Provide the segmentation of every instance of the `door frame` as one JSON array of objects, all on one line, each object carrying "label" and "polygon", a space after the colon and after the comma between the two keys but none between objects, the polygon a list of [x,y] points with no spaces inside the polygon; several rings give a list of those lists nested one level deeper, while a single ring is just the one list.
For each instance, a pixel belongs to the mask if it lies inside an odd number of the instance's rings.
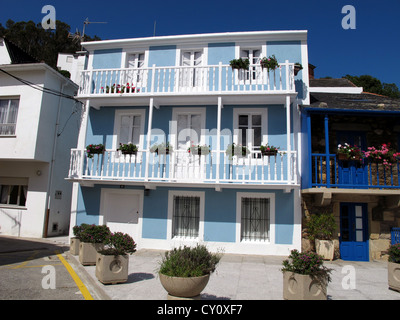
[{"label": "door frame", "polygon": [[[340,202],[339,211],[340,209],[340,228],[339,247],[341,254],[341,259],[349,261],[369,261],[369,239],[368,208],[368,203],[356,202]],[[356,244],[356,216],[355,207],[360,205],[362,208],[362,231],[363,241],[359,243],[365,243],[365,250],[364,254],[366,259],[360,258],[362,259],[356,258],[354,251],[349,259],[343,259],[342,254],[342,244],[347,243],[352,244]],[[349,222],[348,226],[349,234],[349,241],[343,241],[343,224],[342,209],[345,205],[349,207]]]},{"label": "door frame", "polygon": [[139,212],[137,225],[138,235],[137,239],[133,239],[137,244],[139,240],[142,239],[142,232],[143,214],[144,192],[143,190],[131,189],[127,189],[105,188],[101,188],[100,200],[99,217],[99,226],[107,223],[106,201],[108,196],[112,194],[127,195],[139,195]]}]

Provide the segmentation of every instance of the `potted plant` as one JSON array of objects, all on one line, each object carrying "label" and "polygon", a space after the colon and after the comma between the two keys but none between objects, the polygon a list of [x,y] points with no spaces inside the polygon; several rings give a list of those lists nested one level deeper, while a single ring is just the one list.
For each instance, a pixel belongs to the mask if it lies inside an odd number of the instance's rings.
[{"label": "potted plant", "polygon": [[188,153],[192,154],[193,155],[208,155],[210,152],[210,146],[204,145],[192,145],[187,149]]},{"label": "potted plant", "polygon": [[283,298],[286,300],[327,300],[327,288],[328,284],[331,280],[330,274],[331,270],[324,266],[322,257],[313,252],[305,253],[301,253],[293,249],[287,259],[283,261],[283,267],[281,270],[283,273]]},{"label": "potted plant", "polygon": [[105,284],[112,284],[126,282],[128,278],[129,260],[129,254],[136,252],[136,244],[130,235],[120,232],[110,233],[104,241],[104,248],[97,252],[95,275],[99,281]]},{"label": "potted plant", "polygon": [[131,143],[127,144],[121,144],[120,142],[119,146],[120,145],[117,151],[121,151],[122,154],[127,155],[125,154],[133,155],[137,155],[138,150],[137,146]]},{"label": "potted plant", "polygon": [[237,145],[234,143],[230,144],[229,144],[225,152],[228,156],[230,160],[235,156],[241,157],[245,157],[250,153],[249,149],[245,146],[239,145]]},{"label": "potted plant", "polygon": [[398,243],[390,246],[388,252],[389,256],[388,263],[388,284],[390,289],[395,290],[400,292],[400,243]]},{"label": "potted plant", "polygon": [[332,213],[322,213],[320,214],[313,214],[311,215],[307,224],[310,240],[315,242],[316,253],[323,257],[324,259],[332,261],[334,257],[334,245],[333,236],[336,229],[336,224],[335,219]]},{"label": "potted plant", "polygon": [[294,73],[295,77],[297,75],[299,71],[303,69],[302,65],[300,63],[296,62],[294,65]]},{"label": "potted plant", "polygon": [[82,265],[96,265],[96,259],[97,251],[102,250],[104,246],[105,239],[110,235],[110,231],[108,227],[104,225],[88,225],[81,231],[80,236],[79,256],[79,260]]},{"label": "potted plant", "polygon": [[173,149],[172,144],[171,146],[169,142],[165,143],[157,144],[153,145],[150,149],[150,152],[155,153],[159,155],[160,154],[168,154],[172,153]]},{"label": "potted plant", "polygon": [[86,147],[86,150],[88,158],[93,158],[93,155],[96,154],[102,154],[104,152],[105,148],[103,144],[91,144]]},{"label": "potted plant", "polygon": [[74,237],[71,237],[70,242],[70,253],[73,255],[79,255],[79,249],[80,243],[81,233],[84,229],[84,228],[89,225],[82,223],[84,224],[79,225],[73,227],[73,231]]},{"label": "potted plant", "polygon": [[351,160],[362,160],[362,153],[361,149],[357,146],[352,146],[347,143],[343,145],[339,144],[338,146],[337,153],[338,159],[342,161]]},{"label": "potted plant", "polygon": [[250,62],[248,58],[244,59],[240,58],[238,59],[234,59],[230,61],[230,65],[232,68],[233,69],[240,69],[249,70],[249,68]]},{"label": "potted plant", "polygon": [[274,70],[279,67],[279,65],[275,56],[276,55],[272,55],[267,58],[265,57],[260,60],[261,67],[264,69],[265,67],[269,73],[270,70]]},{"label": "potted plant", "polygon": [[279,147],[271,146],[268,143],[266,146],[262,145],[261,144],[260,149],[262,156],[273,156],[277,155],[277,154]]},{"label": "potted plant", "polygon": [[221,255],[218,253],[210,253],[204,245],[197,244],[195,247],[191,247],[185,246],[173,249],[173,250],[166,252],[160,264],[159,273],[160,280],[162,285],[167,292],[170,299],[179,298],[189,298],[196,299],[207,285],[211,273],[215,271],[217,265],[221,259]]},{"label": "potted plant", "polygon": [[382,163],[385,167],[386,168],[390,168],[392,164],[397,163],[397,160],[398,162],[400,156],[400,152],[396,152],[395,149],[391,148],[390,143],[386,143],[388,144],[382,144],[381,146],[377,147],[372,146],[367,148],[369,150],[363,152],[364,156],[371,162],[378,163]]}]

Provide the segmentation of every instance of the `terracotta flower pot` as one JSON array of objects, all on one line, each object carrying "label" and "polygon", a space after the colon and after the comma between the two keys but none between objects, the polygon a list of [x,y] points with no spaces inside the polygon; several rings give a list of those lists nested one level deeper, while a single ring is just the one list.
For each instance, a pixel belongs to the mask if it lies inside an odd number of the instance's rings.
[{"label": "terracotta flower pot", "polygon": [[210,274],[198,277],[173,277],[164,275],[159,273],[160,280],[163,287],[168,292],[170,296],[176,297],[187,298],[193,298],[199,296],[206,286],[209,280]]}]

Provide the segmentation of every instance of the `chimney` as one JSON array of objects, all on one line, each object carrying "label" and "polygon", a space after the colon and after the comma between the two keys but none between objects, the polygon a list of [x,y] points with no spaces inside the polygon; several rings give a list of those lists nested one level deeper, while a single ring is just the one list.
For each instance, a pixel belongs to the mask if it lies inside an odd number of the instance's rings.
[{"label": "chimney", "polygon": [[309,79],[312,80],[314,79],[314,69],[317,67],[309,63],[308,65],[309,73]]}]

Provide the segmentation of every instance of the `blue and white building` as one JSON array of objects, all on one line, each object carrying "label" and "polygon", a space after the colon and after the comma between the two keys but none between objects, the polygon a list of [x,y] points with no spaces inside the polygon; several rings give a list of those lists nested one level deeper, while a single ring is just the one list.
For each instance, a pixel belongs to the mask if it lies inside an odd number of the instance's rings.
[{"label": "blue and white building", "polygon": [[[89,42],[82,44],[88,53],[87,67],[80,74],[80,87],[77,97],[85,106],[76,150],[72,148],[68,180],[73,181],[73,194],[70,229],[83,223],[106,224],[111,230],[129,233],[138,244],[138,248],[170,249],[175,246],[197,242],[205,243],[212,250],[223,248],[224,252],[273,255],[286,255],[294,248],[301,249],[301,215],[300,190],[301,146],[302,137],[298,105],[309,104],[307,31],[262,31],[169,36]],[[249,152],[244,157],[226,154],[227,146],[233,143],[246,147]],[[260,59],[275,55],[280,67],[270,71],[261,67]],[[240,58],[250,58],[249,70],[231,69],[230,60]],[[132,143],[139,147],[136,155],[124,155],[118,150],[120,143]],[[260,146],[268,144],[280,148],[276,156],[261,156]],[[106,146],[104,152],[89,158],[85,148],[90,144]],[[168,142],[173,150],[168,154],[154,153],[154,145]],[[210,150],[200,155],[188,151],[192,145],[206,145]],[[295,74],[294,63],[301,63],[304,69]]]}]

